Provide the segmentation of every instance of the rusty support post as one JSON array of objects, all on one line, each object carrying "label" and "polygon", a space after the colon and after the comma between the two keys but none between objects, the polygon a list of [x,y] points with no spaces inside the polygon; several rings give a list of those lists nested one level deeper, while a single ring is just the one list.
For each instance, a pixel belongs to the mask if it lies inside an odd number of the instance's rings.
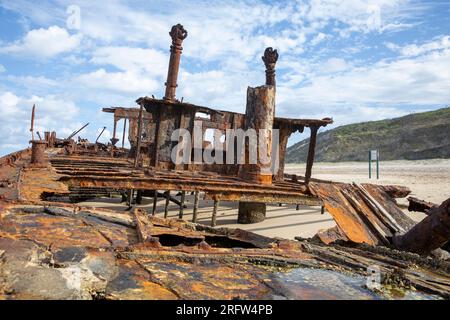
[{"label": "rusty support post", "polygon": [[181,24],[176,24],[178,25],[173,26],[169,34],[172,39],[171,53],[170,58],[166,85],[166,89],[164,99],[171,101],[175,100],[177,84],[177,80],[180,62],[181,55],[183,50],[182,45],[183,40],[187,37],[187,32]]},{"label": "rusty support post", "polygon": [[181,192],[181,197],[179,213],[179,219],[183,219],[184,213],[184,206],[186,194],[186,192],[184,191]]},{"label": "rusty support post", "polygon": [[170,201],[170,191],[166,191],[165,194],[165,203],[164,218],[167,218],[168,216],[168,209]]},{"label": "rusty support post", "polygon": [[193,223],[197,223],[198,210],[199,202],[199,193],[200,192],[196,191],[194,193],[194,203],[193,216],[192,221]]},{"label": "rusty support post", "polygon": [[211,224],[212,227],[215,227],[217,223],[216,222],[217,218],[217,214],[219,205],[219,201],[218,199],[214,199],[214,204],[212,217]]},{"label": "rusty support post", "polygon": [[265,203],[253,202],[239,202],[238,221],[239,224],[249,224],[258,223],[264,221],[266,217],[266,207],[267,207]]},{"label": "rusty support post", "polygon": [[287,147],[288,140],[291,135],[293,131],[292,127],[288,126],[290,127],[283,127],[279,129],[279,146],[278,150],[277,159],[274,160],[278,162],[278,170],[274,175],[274,179],[277,181],[283,181],[284,179],[285,159]]},{"label": "rusty support post", "polygon": [[134,163],[134,167],[137,168],[139,165],[140,151],[141,147],[142,133],[142,124],[143,110],[143,106],[141,103],[140,108],[138,121],[137,138],[137,143],[135,159]]},{"label": "rusty support post", "polygon": [[127,200],[126,205],[131,208],[132,204],[133,193],[133,189],[129,189],[127,193]]},{"label": "rusty support post", "polygon": [[[111,141],[114,146],[116,142],[117,143],[116,135],[117,131],[117,123],[116,119],[114,119],[113,134],[113,139],[112,137]],[[106,130],[106,127],[105,128]]]},{"label": "rusty support post", "polygon": [[429,211],[428,216],[403,235],[398,235],[393,237],[392,242],[397,249],[413,252],[422,255],[429,255],[432,251],[442,247],[450,240],[450,197],[438,207],[434,207]]},{"label": "rusty support post", "polygon": [[153,216],[157,215],[156,214],[157,205],[158,197],[158,193],[156,189],[154,192],[153,202],[152,215]]},{"label": "rusty support post", "polygon": [[124,118],[123,136],[122,139],[122,149],[124,148],[125,144],[126,126],[127,128],[127,118]]},{"label": "rusty support post", "polygon": [[310,179],[312,174],[312,167],[314,162],[317,134],[319,127],[315,126],[311,126],[310,128],[311,132],[307,162],[305,177],[305,184],[309,184]]},{"label": "rusty support post", "polygon": [[136,204],[140,204],[138,205],[142,204],[143,197],[142,194],[142,190],[137,190],[136,193]]},{"label": "rusty support post", "polygon": [[275,66],[279,56],[277,50],[275,50],[271,47],[269,47],[265,49],[264,55],[262,59],[266,67],[266,85],[276,86],[275,73]]},{"label": "rusty support post", "polygon": [[[263,184],[272,184],[272,138],[275,109],[275,87],[271,85],[262,86],[254,88],[249,87],[247,91],[247,101],[245,119],[245,130],[252,129],[256,131],[257,141],[250,141],[246,139],[245,144],[245,163],[240,165],[238,173],[239,177],[246,180]],[[258,203],[239,203],[238,223],[254,223],[264,221],[266,212],[266,205]],[[252,159],[255,163],[250,162],[252,156],[257,156]],[[261,159],[262,155],[267,159]]]},{"label": "rusty support post", "polygon": [[33,166],[42,167],[46,166],[45,154],[45,150],[47,145],[47,142],[42,140],[33,140],[29,142],[33,145],[32,146],[31,163]]}]

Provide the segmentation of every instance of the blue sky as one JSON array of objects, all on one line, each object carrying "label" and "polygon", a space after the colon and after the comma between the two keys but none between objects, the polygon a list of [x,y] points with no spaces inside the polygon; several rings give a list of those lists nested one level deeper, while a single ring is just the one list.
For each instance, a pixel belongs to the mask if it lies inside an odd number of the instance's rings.
[{"label": "blue sky", "polygon": [[[35,103],[37,107],[36,127],[40,132],[56,130],[59,136],[66,136],[86,122],[92,123],[82,135],[93,141],[103,126],[109,127],[102,140],[109,140],[112,129],[112,117],[101,112],[101,107],[116,106],[133,107],[138,97],[146,95],[163,96],[170,46],[169,30],[173,24],[182,23],[189,33],[185,41],[177,97],[196,104],[240,112],[245,112],[246,87],[264,84],[264,66],[260,57],[267,46],[278,48],[280,57],[277,67],[277,116],[299,118],[314,118],[333,117],[337,126],[349,123],[396,117],[410,113],[441,108],[450,105],[450,2],[444,1],[373,0],[225,1],[62,1],[42,1],[0,0],[0,120],[1,126],[0,155],[26,147],[30,138],[29,127],[31,106]],[[305,136],[297,135],[290,139],[291,144]]]}]

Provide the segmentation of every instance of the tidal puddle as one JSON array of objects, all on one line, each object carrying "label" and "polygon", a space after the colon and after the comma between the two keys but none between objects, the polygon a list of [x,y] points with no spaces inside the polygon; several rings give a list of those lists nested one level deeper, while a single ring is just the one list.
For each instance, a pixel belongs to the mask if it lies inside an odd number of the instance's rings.
[{"label": "tidal puddle", "polygon": [[[370,300],[391,299],[414,300],[429,300],[440,299],[438,296],[430,295],[412,290],[390,290],[386,287],[382,287],[382,292],[378,293],[367,289],[366,284],[367,278],[360,275],[349,275],[335,271],[322,269],[302,268],[298,268],[285,272],[279,272],[275,274],[275,280],[283,289],[283,293],[288,299],[303,300],[314,300],[318,299],[323,300]],[[276,297],[274,298],[285,299],[282,297]]]}]

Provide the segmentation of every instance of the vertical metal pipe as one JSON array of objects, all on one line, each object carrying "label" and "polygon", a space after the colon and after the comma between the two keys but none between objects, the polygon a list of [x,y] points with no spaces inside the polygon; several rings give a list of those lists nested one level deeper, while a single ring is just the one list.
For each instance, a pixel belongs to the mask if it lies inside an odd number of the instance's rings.
[{"label": "vertical metal pipe", "polygon": [[117,122],[115,118],[114,120],[113,135],[112,141],[114,141],[115,143],[116,139],[117,127]]},{"label": "vertical metal pipe", "polygon": [[138,123],[137,142],[136,152],[134,164],[134,167],[137,168],[139,164],[140,151],[141,147],[142,131],[142,124],[143,110],[143,106],[141,103],[140,107]]},{"label": "vertical metal pipe", "polygon": [[123,135],[122,140],[122,149],[124,148],[125,142],[126,129],[127,125],[127,118],[125,118],[124,121]]},{"label": "vertical metal pipe", "polygon": [[197,223],[198,210],[199,202],[199,192],[197,191],[195,191],[194,196],[194,202],[193,217],[192,221],[193,223]]},{"label": "vertical metal pipe", "polygon": [[219,200],[215,199],[214,202],[213,212],[212,217],[211,226],[214,227],[216,226],[217,215],[219,204]]},{"label": "vertical metal pipe", "polygon": [[158,192],[156,189],[154,192],[153,203],[152,216],[155,216],[156,214],[157,203],[158,197]]},{"label": "vertical metal pipe", "polygon": [[183,219],[184,213],[184,207],[186,192],[184,191],[182,191],[181,196],[180,206],[179,215],[179,219]]},{"label": "vertical metal pipe", "polygon": [[165,194],[165,205],[164,218],[167,218],[168,216],[168,209],[170,201],[170,191],[166,191]]},{"label": "vertical metal pipe", "polygon": [[319,127],[315,126],[311,126],[310,128],[311,132],[309,148],[307,160],[307,164],[305,176],[305,184],[309,184],[310,179],[312,174],[312,167],[314,162],[316,143],[317,133]]},{"label": "vertical metal pipe", "polygon": [[376,165],[377,175],[377,179],[379,179],[379,150],[377,150],[377,158]]},{"label": "vertical metal pipe", "polygon": [[181,24],[176,24],[178,25],[174,25],[169,33],[172,39],[171,53],[170,58],[167,78],[165,95],[163,100],[167,100],[171,101],[175,100],[177,84],[177,80],[180,62],[182,51],[182,44],[183,40],[187,37],[187,32]]}]

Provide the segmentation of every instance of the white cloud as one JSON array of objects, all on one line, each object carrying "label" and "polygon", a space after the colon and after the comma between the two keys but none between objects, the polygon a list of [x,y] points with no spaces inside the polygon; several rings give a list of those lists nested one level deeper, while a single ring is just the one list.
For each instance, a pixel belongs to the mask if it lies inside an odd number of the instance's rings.
[{"label": "white cloud", "polygon": [[311,45],[314,46],[315,46],[324,41],[328,38],[329,38],[329,35],[327,35],[321,32],[319,32],[310,42]]},{"label": "white cloud", "polygon": [[112,65],[123,71],[144,71],[156,76],[161,76],[166,75],[169,55],[154,49],[147,49],[128,47],[102,47],[97,49],[93,52],[91,62],[95,64],[104,65]]},{"label": "white cloud", "polygon": [[80,45],[81,39],[81,35],[70,35],[66,29],[56,26],[52,26],[47,29],[42,28],[29,31],[20,41],[7,45],[0,49],[0,53],[13,54],[18,54],[30,56],[34,56],[47,58],[55,56],[65,52],[71,51],[75,49]]},{"label": "white cloud", "polygon": [[399,52],[403,55],[408,57],[412,57],[421,55],[429,53],[434,51],[438,51],[446,49],[450,49],[450,36],[442,36],[432,41],[427,42],[423,44],[418,45],[416,44],[412,44],[404,46],[399,46],[393,43],[387,43],[386,46],[391,50]]},{"label": "white cloud", "polygon": [[96,71],[78,76],[75,80],[76,81],[90,89],[94,89],[96,88],[121,92],[136,93],[140,93],[151,92],[158,89],[159,84],[154,80],[145,74],[133,71],[132,70],[123,72],[108,72],[103,69],[100,69]]},{"label": "white cloud", "polygon": [[426,109],[433,105],[448,105],[450,98],[450,49],[439,52],[431,52],[420,57],[410,58],[402,58],[391,61],[383,61],[369,65],[361,66],[351,66],[348,70],[333,74],[323,74],[314,69],[307,74],[301,85],[280,83],[277,92],[277,111],[281,114],[291,117],[308,117],[319,118],[327,116],[331,116],[335,118],[337,124],[374,120],[399,116],[415,110]]},{"label": "white cloud", "polygon": [[17,107],[18,102],[19,104],[20,98],[10,92],[6,92],[1,95],[0,96],[0,113],[5,116],[8,117],[8,116],[19,112],[19,110]]},{"label": "white cloud", "polygon": [[6,71],[5,67],[4,66],[0,64],[0,73],[2,73]]},{"label": "white cloud", "polygon": [[55,96],[41,96],[21,97],[9,91],[4,92],[0,92],[0,113],[9,120],[2,122],[2,127],[4,138],[0,140],[0,153],[3,154],[7,150],[16,150],[26,147],[31,137],[29,131],[32,106],[36,103],[35,131],[41,132],[41,134],[45,131],[57,131],[59,137],[71,132],[71,127],[78,125],[76,119],[79,113],[79,109],[74,102]]},{"label": "white cloud", "polygon": [[344,59],[336,58],[331,58],[326,61],[325,61],[321,67],[321,72],[324,73],[331,74],[343,71],[348,71],[351,67]]}]

